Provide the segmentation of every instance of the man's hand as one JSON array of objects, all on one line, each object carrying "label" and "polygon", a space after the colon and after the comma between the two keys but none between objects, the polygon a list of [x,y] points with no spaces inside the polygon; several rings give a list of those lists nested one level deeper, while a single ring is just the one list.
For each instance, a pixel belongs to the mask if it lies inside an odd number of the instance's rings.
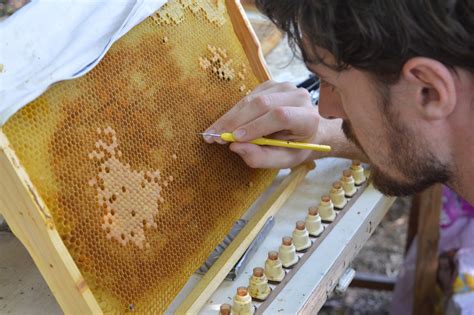
[{"label": "man's hand", "polygon": [[[233,132],[235,137],[240,142],[230,143],[230,150],[240,155],[249,166],[255,168],[286,168],[295,166],[309,159],[312,151],[265,146],[258,146],[247,142],[259,137],[266,136],[276,139],[311,142],[315,143],[314,139],[317,132],[320,119],[317,109],[312,106],[309,93],[304,89],[298,88],[288,83],[277,83],[273,81],[267,81],[259,86],[250,94],[244,98],[205,131],[209,133]],[[224,144],[223,140],[210,137],[204,139],[209,143],[216,142]]]}]

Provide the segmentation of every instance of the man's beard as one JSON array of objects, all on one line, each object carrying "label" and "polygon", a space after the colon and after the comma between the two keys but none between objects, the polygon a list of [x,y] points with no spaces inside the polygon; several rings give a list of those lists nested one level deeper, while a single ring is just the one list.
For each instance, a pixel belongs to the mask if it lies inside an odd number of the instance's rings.
[{"label": "man's beard", "polygon": [[[414,194],[422,191],[436,183],[445,183],[450,179],[451,173],[448,167],[437,159],[424,141],[420,141],[408,128],[402,126],[401,122],[392,114],[386,109],[384,125],[388,127],[386,134],[386,138],[388,141],[390,155],[386,160],[387,164],[384,167],[394,167],[405,177],[405,181],[396,180],[380,168],[372,164],[370,180],[376,188],[386,195],[393,196],[405,196]],[[349,121],[344,121],[342,125],[342,129],[348,140],[354,143],[364,154],[370,158],[358,140]]]}]

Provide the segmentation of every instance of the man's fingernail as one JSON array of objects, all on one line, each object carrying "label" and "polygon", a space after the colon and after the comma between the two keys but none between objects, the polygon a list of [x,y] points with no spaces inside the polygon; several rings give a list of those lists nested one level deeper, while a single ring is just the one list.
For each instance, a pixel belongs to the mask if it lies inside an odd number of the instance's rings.
[{"label": "man's fingernail", "polygon": [[246,151],[241,149],[237,150],[234,151],[234,152],[241,156],[245,156],[246,155]]},{"label": "man's fingernail", "polygon": [[217,143],[222,144],[224,144],[222,145],[229,143],[224,140],[220,138],[215,137],[214,139]]},{"label": "man's fingernail", "polygon": [[235,136],[238,140],[239,139],[245,136],[246,132],[244,129],[239,129],[233,132],[234,138]]},{"label": "man's fingernail", "polygon": [[[211,143],[213,139],[213,137],[211,136],[203,136],[204,140],[209,143]],[[208,130],[210,131],[205,131],[206,134],[213,134],[216,132],[213,130]]]}]

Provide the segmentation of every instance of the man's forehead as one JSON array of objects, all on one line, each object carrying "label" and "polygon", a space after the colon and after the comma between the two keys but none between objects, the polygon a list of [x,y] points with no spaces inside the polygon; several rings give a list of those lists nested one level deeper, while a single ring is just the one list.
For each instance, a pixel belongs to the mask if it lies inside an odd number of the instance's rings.
[{"label": "man's forehead", "polygon": [[301,47],[303,50],[309,61],[310,60],[314,60],[318,61],[318,60],[328,66],[336,65],[336,60],[333,54],[328,50],[320,46],[312,44],[307,38],[306,36],[303,36],[303,47]]},{"label": "man's forehead", "polygon": [[315,45],[311,45],[307,40],[303,40],[303,47],[302,48],[306,58],[305,63],[308,69],[312,70],[317,75],[324,78],[324,74],[332,73],[333,71],[332,66],[336,67],[336,61],[334,55],[326,49]]}]

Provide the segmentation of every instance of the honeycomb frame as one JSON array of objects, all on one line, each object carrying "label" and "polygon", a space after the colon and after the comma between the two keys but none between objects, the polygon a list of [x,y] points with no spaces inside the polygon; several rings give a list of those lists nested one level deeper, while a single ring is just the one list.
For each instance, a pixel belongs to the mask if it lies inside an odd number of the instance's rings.
[{"label": "honeycomb frame", "polygon": [[[25,158],[17,153],[22,148],[14,141],[10,141],[14,132],[9,128],[8,123],[0,131],[0,174],[7,179],[0,184],[0,208],[13,231],[27,248],[65,313],[91,313],[132,311],[143,312],[150,311],[143,309],[132,303],[115,308],[97,299],[97,287],[91,289],[91,284],[83,275],[87,258],[71,254],[71,245],[78,243],[69,237],[66,241],[64,231],[68,227],[63,223],[56,220],[49,206],[50,200],[41,193],[40,177],[32,177],[24,162]],[[119,187],[126,195],[128,186],[114,187],[109,180],[108,173],[113,172],[128,175],[132,183],[140,184],[146,195],[151,196],[159,203],[167,202],[160,193],[177,182],[175,176],[169,174],[165,176],[156,169],[142,170],[123,160],[125,153],[121,150],[122,139],[113,128],[107,124],[95,130],[94,146],[88,151],[87,160],[96,162],[97,170],[96,176],[88,178],[87,184],[96,194],[99,207],[105,208],[102,218],[101,228],[108,239],[122,246],[129,246],[143,250],[150,249],[150,245],[146,240],[146,230],[156,228],[156,222],[152,220],[157,214],[151,209],[133,211],[129,214],[136,218],[138,223],[125,232],[116,226],[125,224],[119,220],[113,220],[114,212],[121,211],[114,204],[120,203],[120,198],[113,194]],[[249,31],[249,24],[241,14],[242,10],[238,2],[227,0],[225,6],[235,14],[229,14],[233,29],[245,52],[250,68],[243,66],[239,70],[232,69],[232,63],[225,48],[209,45],[207,54],[196,60],[202,70],[208,70],[223,81],[240,80],[250,72],[261,82],[270,78],[264,66],[263,57],[255,38]],[[165,14],[163,18],[156,14],[147,21],[180,21],[180,15]],[[256,188],[253,180],[248,183],[249,188],[263,190],[277,172],[267,171],[267,181]],[[242,97],[249,92],[248,87],[241,82],[235,86]],[[162,45],[168,45],[173,39],[166,36],[162,38]],[[179,154],[171,153],[171,163],[182,158]],[[191,5],[197,1],[180,1],[173,2],[183,5]],[[214,23],[221,23],[217,16],[211,16],[210,21]],[[162,305],[152,311],[164,311]],[[138,85],[141,78],[134,78]]]}]

